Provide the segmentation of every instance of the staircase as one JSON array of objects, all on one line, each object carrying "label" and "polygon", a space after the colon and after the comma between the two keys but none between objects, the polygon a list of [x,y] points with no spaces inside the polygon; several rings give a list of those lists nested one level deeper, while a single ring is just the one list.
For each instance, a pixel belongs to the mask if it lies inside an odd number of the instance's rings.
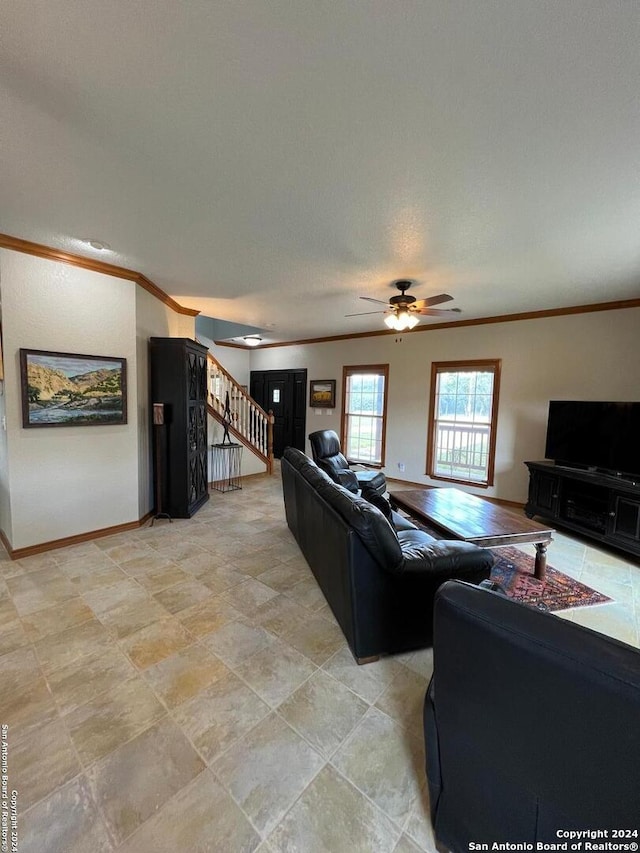
[{"label": "staircase", "polygon": [[263,410],[209,352],[208,357],[208,371],[207,386],[208,390],[207,407],[209,414],[222,425],[226,423],[224,419],[226,396],[228,392],[231,414],[231,422],[228,427],[231,434],[265,463],[268,475],[273,472],[273,427],[274,415]]}]

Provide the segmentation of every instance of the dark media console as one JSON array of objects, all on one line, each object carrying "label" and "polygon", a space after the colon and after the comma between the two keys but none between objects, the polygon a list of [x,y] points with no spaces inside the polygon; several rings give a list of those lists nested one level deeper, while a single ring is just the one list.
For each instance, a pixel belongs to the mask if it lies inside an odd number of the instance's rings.
[{"label": "dark media console", "polygon": [[637,480],[613,474],[558,465],[549,461],[526,462],[530,476],[528,499],[524,513],[530,518],[535,515],[554,520],[557,524],[640,557],[640,474]]}]

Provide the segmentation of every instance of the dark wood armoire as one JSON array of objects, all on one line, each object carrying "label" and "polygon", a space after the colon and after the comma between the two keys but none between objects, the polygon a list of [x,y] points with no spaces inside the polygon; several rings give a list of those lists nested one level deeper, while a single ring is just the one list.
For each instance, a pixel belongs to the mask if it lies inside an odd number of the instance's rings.
[{"label": "dark wood armoire", "polygon": [[207,404],[207,348],[190,339],[182,338],[153,338],[149,341],[151,403],[162,403],[164,407],[164,424],[154,428],[154,441],[159,443],[159,472],[163,511],[176,518],[190,518],[209,498],[208,483]]}]

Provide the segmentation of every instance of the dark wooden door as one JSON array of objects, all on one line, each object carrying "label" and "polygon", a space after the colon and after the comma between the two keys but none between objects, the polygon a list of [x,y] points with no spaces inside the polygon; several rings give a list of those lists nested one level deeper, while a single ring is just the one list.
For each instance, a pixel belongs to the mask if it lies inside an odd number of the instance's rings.
[{"label": "dark wooden door", "polygon": [[306,400],[307,370],[287,370],[285,371],[252,371],[250,379],[250,394],[265,411],[272,411],[274,415],[273,444],[275,457],[279,459],[288,445],[304,451],[306,424]]}]

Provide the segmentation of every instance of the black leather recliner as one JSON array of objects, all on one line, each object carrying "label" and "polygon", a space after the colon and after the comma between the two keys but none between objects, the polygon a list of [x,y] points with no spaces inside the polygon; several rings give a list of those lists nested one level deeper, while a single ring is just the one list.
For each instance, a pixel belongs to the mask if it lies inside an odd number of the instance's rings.
[{"label": "black leather recliner", "polygon": [[351,490],[352,477],[343,473],[351,470],[357,479],[358,489],[363,490],[370,489],[383,495],[386,491],[386,479],[383,472],[375,470],[366,470],[351,469],[348,461],[341,451],[340,441],[336,432],[332,430],[322,430],[311,433],[308,437],[310,442],[313,460],[335,482]]},{"label": "black leather recliner", "polygon": [[431,815],[437,841],[451,851],[469,853],[471,843],[523,843],[548,842],[558,844],[570,840],[569,831],[609,830],[637,829],[640,809],[640,651],[604,635],[508,599],[501,594],[455,580],[441,585],[434,602],[434,673],[425,699],[424,722]]}]

